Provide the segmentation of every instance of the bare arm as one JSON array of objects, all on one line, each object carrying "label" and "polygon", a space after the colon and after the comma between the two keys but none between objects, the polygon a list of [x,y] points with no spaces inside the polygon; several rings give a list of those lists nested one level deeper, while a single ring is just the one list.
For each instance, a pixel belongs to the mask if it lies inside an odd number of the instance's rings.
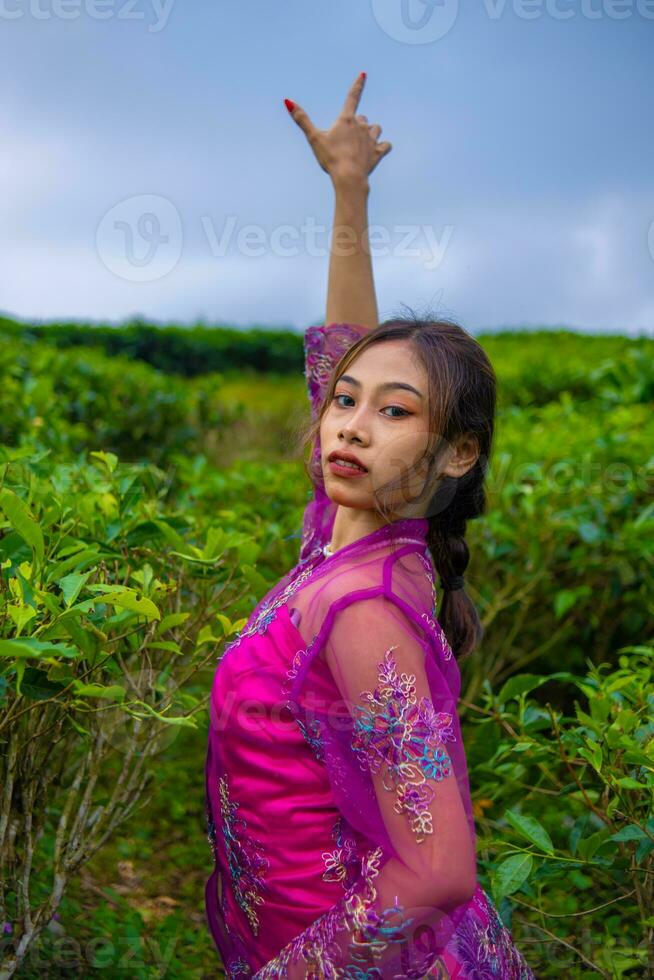
[{"label": "bare arm", "polygon": [[350,323],[373,328],[379,323],[368,234],[368,219],[369,175],[392,147],[389,142],[377,142],[382,128],[378,125],[369,125],[366,117],[356,113],[366,79],[362,72],[351,86],[340,115],[329,130],[323,131],[314,126],[307,114],[298,104],[290,103],[289,109],[295,121],[304,132],[321,167],[331,178],[335,193],[334,219],[331,245],[325,323]]},{"label": "bare arm", "polygon": [[365,183],[334,183],[335,197],[333,232],[331,243],[325,324],[348,322],[373,329],[378,323],[378,313],[368,235],[368,207],[369,187],[366,179]]}]

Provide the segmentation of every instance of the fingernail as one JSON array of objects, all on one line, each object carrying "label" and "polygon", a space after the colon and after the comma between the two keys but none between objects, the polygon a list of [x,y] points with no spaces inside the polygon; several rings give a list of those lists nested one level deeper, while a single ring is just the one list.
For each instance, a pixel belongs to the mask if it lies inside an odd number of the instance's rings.
[{"label": "fingernail", "polygon": [[285,104],[287,109],[288,109],[289,113],[292,113],[295,108],[295,104],[292,100],[288,99],[284,99]]},{"label": "fingernail", "polygon": [[367,76],[367,74],[364,70],[362,73],[361,71],[360,77],[361,77],[365,80]]}]

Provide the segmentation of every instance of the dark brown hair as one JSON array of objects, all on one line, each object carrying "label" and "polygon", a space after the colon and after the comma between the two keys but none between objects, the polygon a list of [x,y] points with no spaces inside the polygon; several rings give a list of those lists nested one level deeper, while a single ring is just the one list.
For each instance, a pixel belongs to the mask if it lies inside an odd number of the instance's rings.
[{"label": "dark brown hair", "polygon": [[[474,604],[464,588],[449,591],[448,587],[468,566],[469,552],[465,537],[467,522],[485,512],[487,502],[484,484],[492,449],[496,403],[496,376],[487,354],[477,340],[456,322],[447,318],[421,317],[410,311],[409,316],[384,321],[351,346],[334,368],[317,420],[308,425],[301,437],[302,448],[311,445],[309,460],[305,465],[310,479],[321,478],[321,473],[311,471],[321,464],[314,452],[322,418],[332,400],[337,380],[351,362],[366,348],[377,343],[394,340],[409,340],[427,373],[430,420],[429,440],[424,455],[415,463],[412,471],[424,476],[423,491],[420,495],[420,510],[410,516],[426,516],[429,521],[427,541],[435,569],[440,577],[443,599],[438,618],[455,656],[461,659],[471,654],[481,640],[483,628]],[[469,470],[459,478],[439,473],[442,452],[464,435],[473,436],[478,448],[478,458]],[[400,475],[400,483],[393,481],[373,492],[376,500],[384,493],[401,488],[407,473]],[[378,504],[379,512],[383,515],[384,507]]]}]

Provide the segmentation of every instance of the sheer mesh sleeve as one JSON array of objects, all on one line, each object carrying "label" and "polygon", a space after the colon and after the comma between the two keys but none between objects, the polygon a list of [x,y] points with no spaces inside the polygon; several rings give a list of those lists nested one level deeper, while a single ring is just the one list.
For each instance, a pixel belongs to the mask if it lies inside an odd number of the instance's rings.
[{"label": "sheer mesh sleeve", "polygon": [[[353,343],[368,332],[367,327],[344,323],[309,326],[304,336],[305,372],[312,420],[317,418],[333,368]],[[304,511],[300,559],[304,559],[317,545],[325,544],[330,537],[336,509],[325,492],[322,480],[318,479],[310,492],[311,498]],[[320,463],[320,441],[318,437],[312,462]]]},{"label": "sheer mesh sleeve", "polygon": [[422,977],[437,965],[476,888],[474,823],[470,810],[466,767],[454,697],[447,682],[435,646],[425,641],[419,615],[386,586],[348,592],[331,604],[319,641],[324,637],[324,654],[296,669],[296,681],[304,678],[301,711],[326,767],[344,827],[352,828],[359,843],[357,877],[342,898],[255,975],[259,977]]}]

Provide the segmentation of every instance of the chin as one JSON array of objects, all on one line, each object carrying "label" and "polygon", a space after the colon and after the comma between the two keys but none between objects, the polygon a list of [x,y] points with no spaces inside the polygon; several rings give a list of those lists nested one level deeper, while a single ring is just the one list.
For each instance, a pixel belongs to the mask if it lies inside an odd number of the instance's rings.
[{"label": "chin", "polygon": [[369,494],[356,491],[331,478],[330,479],[325,480],[325,490],[329,498],[335,503],[345,506],[354,508],[367,509],[371,508],[373,505]]}]

